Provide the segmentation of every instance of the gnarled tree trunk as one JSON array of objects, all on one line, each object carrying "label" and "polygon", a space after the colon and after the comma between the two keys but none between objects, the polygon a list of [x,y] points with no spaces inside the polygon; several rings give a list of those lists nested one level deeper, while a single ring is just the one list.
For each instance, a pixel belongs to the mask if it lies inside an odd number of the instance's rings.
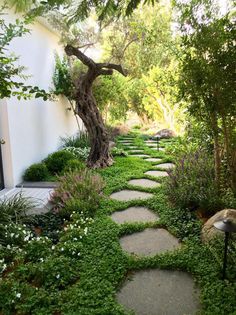
[{"label": "gnarled tree trunk", "polygon": [[87,163],[89,167],[94,168],[106,167],[111,165],[113,161],[109,151],[109,138],[101,115],[97,107],[95,99],[92,92],[92,85],[95,79],[100,75],[112,75],[114,69],[124,75],[126,75],[122,67],[119,65],[107,63],[96,63],[91,59],[85,55],[78,49],[68,44],[65,49],[68,56],[75,56],[84,64],[88,67],[87,73],[82,75],[77,82],[76,87],[76,110],[83,122],[88,132],[91,145],[91,149]]}]

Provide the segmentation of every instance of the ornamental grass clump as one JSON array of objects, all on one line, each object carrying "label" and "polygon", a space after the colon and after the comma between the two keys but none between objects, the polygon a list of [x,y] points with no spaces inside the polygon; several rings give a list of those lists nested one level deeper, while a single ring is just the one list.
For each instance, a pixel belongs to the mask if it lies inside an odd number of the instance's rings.
[{"label": "ornamental grass clump", "polygon": [[[100,176],[96,174],[92,171],[88,169],[84,169],[82,170],[73,172],[71,171],[62,176],[58,177],[59,186],[54,191],[51,196],[51,201],[53,205],[54,211],[63,214],[64,211],[69,210],[68,212],[77,210],[78,211],[83,211],[90,212],[89,215],[93,215],[99,204],[101,196],[101,192],[104,186],[103,182]],[[67,205],[74,205],[70,207]],[[67,216],[67,214],[64,215]]]},{"label": "ornamental grass clump", "polygon": [[191,210],[195,210],[199,209],[205,211],[209,214],[216,212],[220,206],[220,199],[217,192],[214,175],[214,165],[213,158],[205,150],[199,149],[194,152],[189,152],[179,157],[176,161],[176,167],[172,170],[168,170],[169,176],[165,184],[165,189],[170,200],[176,205],[183,208],[188,208]]}]

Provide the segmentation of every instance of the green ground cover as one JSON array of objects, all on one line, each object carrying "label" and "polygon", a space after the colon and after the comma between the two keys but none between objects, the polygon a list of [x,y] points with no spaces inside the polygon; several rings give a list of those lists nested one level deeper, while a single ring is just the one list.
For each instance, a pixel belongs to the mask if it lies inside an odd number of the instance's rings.
[{"label": "green ground cover", "polygon": [[[84,315],[127,315],[133,313],[125,311],[123,307],[116,302],[115,295],[124,280],[132,271],[147,268],[156,268],[189,271],[193,276],[201,290],[201,301],[202,307],[201,314],[208,315],[231,315],[236,314],[236,283],[232,279],[224,281],[220,280],[221,266],[216,254],[222,250],[221,245],[217,244],[203,245],[200,239],[201,223],[195,214],[185,209],[175,208],[169,203],[162,187],[152,188],[134,187],[141,191],[152,192],[155,196],[148,200],[135,200],[127,202],[120,202],[109,198],[110,193],[125,189],[134,189],[126,182],[134,178],[145,178],[158,179],[142,174],[146,171],[152,169],[153,164],[142,159],[130,157],[116,157],[114,166],[98,171],[106,184],[95,215],[92,219],[84,217],[80,212],[74,214],[69,219],[65,229],[61,223],[56,222],[52,229],[60,229],[58,239],[43,237],[25,246],[21,252],[13,255],[13,263],[3,274],[0,283],[0,314],[30,314],[45,315],[49,314]],[[119,244],[119,237],[131,233],[145,229],[147,227],[164,227],[182,241],[183,245],[180,249],[170,252],[144,258],[132,257],[123,252]],[[136,224],[123,224],[119,226],[111,220],[110,216],[113,212],[137,205],[145,206],[157,213],[161,219],[157,222]],[[141,137],[136,136],[133,143],[153,157],[162,157],[163,162],[173,162],[170,157],[146,147]],[[228,275],[234,275],[235,267],[230,263]],[[166,178],[160,178],[159,182],[164,182]],[[5,249],[5,258],[8,253]]]}]

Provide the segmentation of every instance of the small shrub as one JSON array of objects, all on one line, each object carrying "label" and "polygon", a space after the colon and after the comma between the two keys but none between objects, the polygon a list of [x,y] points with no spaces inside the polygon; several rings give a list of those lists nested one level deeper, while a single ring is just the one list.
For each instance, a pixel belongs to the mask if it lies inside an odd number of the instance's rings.
[{"label": "small shrub", "polygon": [[122,149],[120,148],[114,147],[113,149],[112,147],[111,154],[114,156],[128,156],[128,153]]},{"label": "small shrub", "polygon": [[21,222],[26,218],[26,214],[28,210],[31,210],[35,205],[35,201],[34,203],[32,199],[28,198],[22,196],[22,193],[19,193],[8,199],[4,199],[3,201],[0,201],[0,218],[1,226],[6,224],[9,223],[17,223]]},{"label": "small shrub", "polygon": [[84,169],[79,171],[66,173],[64,176],[58,177],[59,186],[55,190],[52,194],[51,199],[55,211],[60,213],[60,212],[66,205],[66,203],[68,208],[68,202],[72,200],[72,199],[76,200],[79,205],[79,211],[83,211],[89,209],[91,209],[92,212],[96,210],[99,205],[100,198],[100,194],[103,187],[103,181],[99,175],[95,175],[92,171],[88,169]]},{"label": "small shrub", "polygon": [[48,176],[49,178],[49,173],[47,167],[45,163],[38,163],[32,165],[27,169],[26,170],[23,176],[23,179],[26,181],[42,181],[47,180]]},{"label": "small shrub", "polygon": [[50,173],[54,175],[56,174],[60,174],[63,170],[67,164],[69,160],[74,159],[74,155],[72,153],[65,150],[61,150],[53,153],[48,156],[44,161]]},{"label": "small shrub", "polygon": [[90,150],[90,147],[81,148],[71,147],[66,147],[64,150],[73,154],[74,158],[85,161],[88,158]]},{"label": "small shrub", "polygon": [[192,152],[183,155],[177,160],[175,169],[169,171],[169,177],[165,184],[165,188],[170,200],[180,207],[185,208],[206,210],[209,214],[217,211],[220,206],[220,199],[217,193],[214,177],[214,167],[213,158],[203,150],[199,150],[194,153]]},{"label": "small shrub", "polygon": [[61,138],[62,146],[65,148],[69,147],[82,148],[86,148],[90,146],[89,138],[87,133],[83,132],[79,133],[75,136],[63,137]]},{"label": "small shrub", "polygon": [[85,169],[85,163],[77,159],[73,159],[68,161],[66,167],[64,168],[64,172],[73,171],[77,171]]}]

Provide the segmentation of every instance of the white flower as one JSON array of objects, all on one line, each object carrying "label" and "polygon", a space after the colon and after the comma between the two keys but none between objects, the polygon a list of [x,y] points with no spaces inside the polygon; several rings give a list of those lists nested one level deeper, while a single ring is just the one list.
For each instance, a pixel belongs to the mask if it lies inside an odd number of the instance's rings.
[{"label": "white flower", "polygon": [[87,235],[88,229],[89,228],[85,227],[84,232],[85,235]]},{"label": "white flower", "polygon": [[17,298],[21,298],[21,293],[17,293],[16,296]]},{"label": "white flower", "polygon": [[64,251],[64,248],[62,246],[61,251]]},{"label": "white flower", "polygon": [[5,264],[3,264],[2,269],[3,272],[7,267],[7,265]]},{"label": "white flower", "polygon": [[42,258],[39,259],[41,260],[39,261],[44,262],[44,259]]},{"label": "white flower", "polygon": [[56,277],[58,280],[60,278],[60,274],[57,274]]},{"label": "white flower", "polygon": [[76,255],[80,256],[81,255],[80,252]]},{"label": "white flower", "polygon": [[54,244],[51,248],[53,251],[55,248]]}]

